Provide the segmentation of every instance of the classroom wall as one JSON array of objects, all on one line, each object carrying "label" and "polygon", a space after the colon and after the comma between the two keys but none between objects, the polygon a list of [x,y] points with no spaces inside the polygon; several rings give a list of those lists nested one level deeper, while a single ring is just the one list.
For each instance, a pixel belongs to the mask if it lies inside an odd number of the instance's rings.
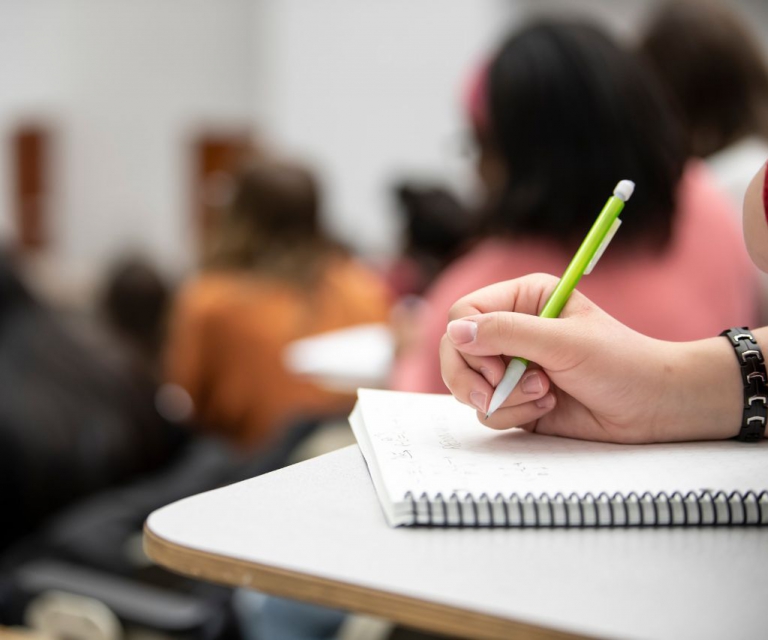
[{"label": "classroom wall", "polygon": [[[191,142],[195,132],[205,128],[234,128],[251,125],[250,94],[247,79],[250,72],[250,2],[240,0],[212,3],[207,0],[137,0],[94,3],[89,0],[79,0],[75,4],[80,13],[72,22],[71,30],[73,67],[70,89],[77,108],[72,111],[68,129],[69,145],[64,202],[71,221],[61,238],[63,253],[100,262],[124,245],[142,245],[168,267],[187,260],[191,249]],[[85,242],[79,232],[88,225],[98,240]]]},{"label": "classroom wall", "polygon": [[[327,0],[312,3],[301,0],[281,0],[263,3],[255,16],[260,42],[254,93],[260,121],[269,137],[292,152],[309,156],[324,173],[330,213],[329,226],[335,234],[370,255],[392,252],[398,246],[397,226],[389,194],[390,183],[400,176],[418,176],[446,180],[464,190],[471,188],[471,168],[462,149],[465,127],[460,98],[468,76],[484,56],[504,25],[515,16],[514,6],[502,0],[437,0],[370,2]],[[264,62],[268,67],[267,76],[262,73]]]},{"label": "classroom wall", "polygon": [[20,122],[35,120],[51,124],[56,139],[52,171],[54,177],[52,210],[53,242],[49,252],[50,261],[77,280],[95,277],[116,255],[129,248],[139,247],[171,271],[191,262],[191,246],[189,145],[194,134],[201,129],[233,129],[253,126],[250,88],[252,2],[241,0],[214,2],[207,0],[98,0],[38,0],[37,2],[0,2],[0,136],[3,152],[0,168],[1,233],[11,229],[8,136]]},{"label": "classroom wall", "polygon": [[62,51],[65,46],[64,33],[56,26],[64,16],[61,5],[50,2],[27,3],[17,2],[0,4],[0,133],[2,137],[0,147],[0,234],[11,234],[12,224],[10,215],[11,201],[11,166],[10,151],[7,137],[15,124],[40,116],[51,118],[62,111],[66,82],[66,65]]},{"label": "classroom wall", "polygon": [[141,249],[174,274],[192,264],[194,249],[189,207],[189,139],[202,128],[228,130],[253,129],[258,137],[297,155],[310,157],[327,181],[329,229],[363,253],[388,253],[399,244],[387,194],[388,182],[399,175],[441,176],[467,189],[467,161],[461,155],[462,120],[459,101],[462,83],[509,11],[503,0],[461,0],[448,4],[435,0],[360,3],[356,1],[251,0],[131,0],[38,0],[0,3],[0,59],[18,63],[0,65],[0,203],[0,235],[12,235],[8,137],[19,121],[38,120],[52,125],[55,136],[52,241],[46,260],[61,279],[93,280],[116,255],[133,246]]}]

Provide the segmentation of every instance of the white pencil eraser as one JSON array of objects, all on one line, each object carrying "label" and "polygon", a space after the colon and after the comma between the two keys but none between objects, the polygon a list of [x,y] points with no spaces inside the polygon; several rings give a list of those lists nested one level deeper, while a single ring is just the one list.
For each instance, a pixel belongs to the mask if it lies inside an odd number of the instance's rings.
[{"label": "white pencil eraser", "polygon": [[635,188],[635,182],[628,180],[621,180],[616,186],[614,190],[614,195],[620,199],[625,202],[629,200]]}]

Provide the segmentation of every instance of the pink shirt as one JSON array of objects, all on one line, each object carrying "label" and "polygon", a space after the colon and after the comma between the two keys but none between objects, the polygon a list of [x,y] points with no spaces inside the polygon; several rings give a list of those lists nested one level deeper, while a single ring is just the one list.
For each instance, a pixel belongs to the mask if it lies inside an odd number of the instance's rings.
[{"label": "pink shirt", "polygon": [[[758,286],[757,273],[748,256],[731,202],[717,188],[701,162],[691,162],[680,185],[677,214],[670,244],[662,254],[623,252],[618,244],[610,246],[593,272],[581,280],[578,289],[600,307],[620,321],[641,333],[663,340],[684,341],[711,337],[732,326],[754,326],[757,318]],[[440,373],[438,347],[446,328],[448,310],[457,299],[475,290],[493,283],[539,272],[561,275],[572,256],[557,246],[542,240],[487,239],[447,268],[428,292],[421,322],[419,345],[398,357],[391,381],[394,389],[428,392],[446,392]],[[631,215],[631,201],[625,215]]]}]

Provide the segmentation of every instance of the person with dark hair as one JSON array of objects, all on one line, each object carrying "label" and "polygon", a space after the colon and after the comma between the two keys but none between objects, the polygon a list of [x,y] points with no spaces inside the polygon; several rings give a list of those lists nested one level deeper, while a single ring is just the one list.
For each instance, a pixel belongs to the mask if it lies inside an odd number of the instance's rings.
[{"label": "person with dark hair", "polygon": [[404,246],[399,257],[385,271],[386,278],[397,297],[421,295],[443,269],[461,254],[473,221],[472,217],[465,207],[451,191],[442,185],[406,180],[397,183],[392,190],[403,221]]},{"label": "person with dark hair", "polygon": [[681,129],[650,72],[633,53],[621,47],[597,27],[581,23],[541,21],[510,36],[476,79],[469,96],[469,109],[479,149],[478,171],[486,190],[481,237],[474,248],[448,268],[428,293],[419,344],[397,360],[392,380],[394,388],[434,392],[446,391],[439,368],[438,347],[445,330],[446,313],[457,298],[489,284],[537,272],[561,275],[618,180],[632,179],[638,186],[622,218],[623,224],[595,272],[582,280],[579,289],[615,317],[638,331],[671,341],[709,336],[724,323],[754,321],[758,296],[756,275],[749,261],[727,197],[715,187],[701,162],[688,161]]},{"label": "person with dark hair", "polygon": [[362,323],[386,321],[390,299],[384,281],[324,235],[320,225],[321,197],[313,172],[300,165],[263,159],[238,176],[232,202],[216,228],[203,273],[185,285],[178,296],[171,315],[165,364],[167,381],[180,385],[191,397],[197,422],[249,450],[268,442],[278,429],[304,416],[336,415],[352,407],[352,395],[328,391],[290,372],[283,363],[283,351],[289,343],[310,335]]},{"label": "person with dark hair", "polygon": [[134,357],[140,369],[152,377],[157,377],[160,356],[164,339],[166,317],[171,298],[171,288],[150,262],[139,257],[126,257],[116,262],[110,269],[104,284],[100,302],[101,310],[107,325],[115,333],[117,338]]},{"label": "person with dark hair", "polygon": [[639,50],[659,79],[685,127],[688,153],[706,160],[718,179],[740,205],[743,200],[748,182],[747,178],[768,154],[768,68],[758,43],[745,22],[723,2],[712,0],[672,0],[661,4],[650,19],[640,40]]},{"label": "person with dark hair", "polygon": [[0,253],[0,497],[4,510],[4,524],[0,531],[0,551],[34,530],[55,512],[85,496],[153,471],[167,461],[183,442],[183,433],[156,411],[151,385],[131,372],[129,363],[115,354],[106,354],[80,338],[56,313],[37,300],[21,280],[7,255]]}]

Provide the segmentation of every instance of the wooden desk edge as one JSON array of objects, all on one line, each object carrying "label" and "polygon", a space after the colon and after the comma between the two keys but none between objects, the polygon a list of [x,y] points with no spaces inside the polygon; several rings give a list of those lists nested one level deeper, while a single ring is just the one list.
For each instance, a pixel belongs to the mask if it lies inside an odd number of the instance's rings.
[{"label": "wooden desk edge", "polygon": [[144,523],[143,549],[151,560],[177,573],[222,584],[227,586],[254,589],[273,595],[305,601],[326,606],[370,614],[424,630],[487,640],[508,640],[512,638],[527,640],[570,640],[584,637],[557,630],[540,627],[524,623],[351,584],[257,563],[239,560],[183,547],[158,536]]}]

